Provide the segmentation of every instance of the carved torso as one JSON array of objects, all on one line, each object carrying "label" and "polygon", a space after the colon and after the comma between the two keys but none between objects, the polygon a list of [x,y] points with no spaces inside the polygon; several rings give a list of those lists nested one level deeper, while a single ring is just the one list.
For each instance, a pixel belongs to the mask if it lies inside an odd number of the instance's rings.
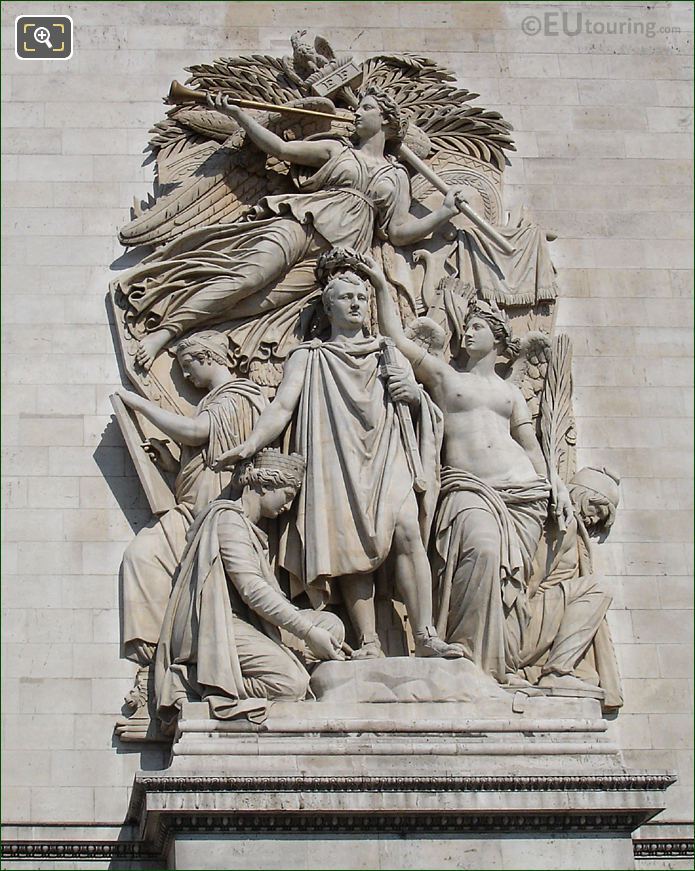
[{"label": "carved torso", "polygon": [[487,378],[453,370],[445,379],[436,399],[444,411],[445,419],[444,463],[471,472],[483,480],[500,482],[519,483],[535,479],[536,473],[525,451],[511,436],[510,427],[521,422],[519,412],[515,411],[518,401],[515,388],[497,376]]}]

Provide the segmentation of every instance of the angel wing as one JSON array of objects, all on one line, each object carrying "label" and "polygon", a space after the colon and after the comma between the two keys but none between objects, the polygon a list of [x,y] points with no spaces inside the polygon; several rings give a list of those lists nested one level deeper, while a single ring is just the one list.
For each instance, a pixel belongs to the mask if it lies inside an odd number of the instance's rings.
[{"label": "angel wing", "polygon": [[[250,200],[263,194],[284,189],[278,178],[286,173],[277,164],[273,167],[248,166],[251,149],[244,149],[243,142],[231,139],[239,128],[229,117],[203,107],[185,105],[169,109],[167,117],[151,128],[148,149],[155,162],[155,191],[146,202],[136,203],[132,216],[134,220],[121,231],[121,240],[124,245],[161,244],[186,229],[200,225],[212,217],[216,220],[236,220]],[[189,66],[188,86],[206,91],[220,92],[232,98],[243,98],[278,104],[299,105],[324,111],[335,111],[332,102],[314,97],[302,104],[311,89],[294,67],[292,59],[259,54],[218,59],[210,64]],[[305,136],[327,129],[324,122],[288,122],[283,118],[265,116],[258,119],[280,133],[293,130],[292,135]],[[240,153],[243,159],[232,162],[226,174],[220,168],[223,161],[213,157],[222,146]],[[315,50],[327,59],[333,54],[330,46],[319,38]],[[250,169],[248,177],[241,171],[244,164]]]},{"label": "angel wing", "polygon": [[[288,192],[293,188],[286,164],[267,156],[246,140],[244,132],[229,117],[208,109],[187,108],[176,112],[176,118],[186,123],[198,139],[173,139],[160,147],[158,158],[158,184],[167,186],[159,197],[120,231],[119,238],[123,245],[161,245],[185,231],[215,223],[234,222],[242,218],[246,210],[263,196]],[[265,112],[258,115],[259,122],[286,138],[301,138],[330,128],[330,120],[307,117],[292,118]],[[333,102],[324,98],[311,97],[293,101],[293,104],[329,112],[334,110]]]},{"label": "angel wing", "polygon": [[539,331],[531,331],[521,337],[519,353],[513,364],[509,378],[521,391],[528,405],[537,427],[540,413],[541,397],[544,389],[550,356],[550,339],[547,334]]},{"label": "angel wing", "polygon": [[506,163],[505,152],[516,150],[510,134],[512,127],[499,113],[468,104],[480,95],[450,84],[455,80],[451,72],[430,59],[418,55],[404,54],[400,55],[382,55],[374,57],[364,63],[363,85],[373,85],[386,90],[398,103],[401,109],[409,115],[411,123],[427,134],[435,151],[448,150],[480,158],[503,172]]},{"label": "angel wing", "polygon": [[572,348],[570,339],[565,333],[553,337],[545,382],[542,393],[540,407],[541,445],[546,459],[558,472],[563,481],[569,482],[576,473],[576,440],[575,421],[572,405],[573,384],[572,379]]}]

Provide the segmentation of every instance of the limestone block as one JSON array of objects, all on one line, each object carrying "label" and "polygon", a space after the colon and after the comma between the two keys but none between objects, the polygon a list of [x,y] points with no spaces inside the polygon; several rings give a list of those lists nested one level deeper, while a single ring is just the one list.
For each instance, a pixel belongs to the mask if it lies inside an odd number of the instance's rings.
[{"label": "limestone block", "polygon": [[91,623],[92,625],[91,613],[83,608],[75,609],[60,608],[47,611],[35,611],[27,621],[28,640],[35,642],[67,643],[73,641],[80,643],[92,640]]},{"label": "limestone block", "polygon": [[[86,542],[81,545],[84,561],[84,569],[86,573],[92,575],[117,573],[122,558],[123,548],[122,542]],[[74,543],[79,547],[79,543]]]},{"label": "limestone block", "polygon": [[616,644],[616,653],[619,663],[621,677],[626,678],[658,677],[661,675],[656,645],[643,644]]},{"label": "limestone block", "polygon": [[[98,128],[102,129],[111,127],[147,129],[156,122],[161,114],[161,110],[156,101],[146,102],[110,103],[92,102],[81,100],[75,102],[59,101],[47,103],[45,107],[45,126],[53,128]],[[10,126],[24,126],[16,123]]]},{"label": "limestone block", "polygon": [[[99,450],[98,455],[94,457],[94,451],[88,447],[50,447],[49,452],[49,473],[56,476],[72,476],[76,474],[90,476],[96,475],[100,469],[104,474],[117,475],[124,475],[124,449],[115,447],[105,447]],[[90,385],[92,392],[94,387]]]},{"label": "limestone block", "polygon": [[624,713],[631,713],[668,714],[675,710],[682,711],[691,711],[693,707],[691,681],[680,679],[650,678],[628,678],[623,681],[625,696],[625,702]]},{"label": "limestone block", "polygon": [[691,577],[678,577],[672,576],[657,579],[657,585],[661,607],[667,609],[693,609],[693,585]]},{"label": "limestone block", "polygon": [[[120,183],[106,181],[74,184],[55,183],[51,187],[54,203],[58,207],[122,207],[123,203]],[[74,267],[75,263],[64,264],[65,267]]]},{"label": "limestone block", "polygon": [[[132,153],[128,150],[129,137],[127,129],[91,129],[64,129],[60,131],[61,152],[66,155],[115,155]],[[84,86],[84,78],[79,83]],[[107,67],[113,70],[113,66]]]},{"label": "limestone block", "polygon": [[128,475],[122,478],[114,478],[107,482],[103,478],[89,477],[81,478],[79,482],[80,491],[79,496],[80,507],[85,509],[98,508],[109,508],[114,509],[119,507],[123,510],[134,508],[144,510],[148,506],[144,497],[136,488],[134,475]]},{"label": "limestone block", "polygon": [[65,575],[56,579],[60,587],[60,600],[63,607],[70,608],[103,609],[116,607],[118,602],[118,577],[109,574],[101,575]]},{"label": "limestone block", "polygon": [[89,680],[22,677],[20,681],[20,712],[27,714],[40,714],[50,712],[58,714],[85,714],[91,712],[91,685]]},{"label": "limestone block", "polygon": [[[44,608],[48,610],[60,607],[61,603],[61,585],[60,578],[53,575],[49,576],[11,575],[8,572],[3,582],[2,595],[3,607],[9,609],[33,609]],[[8,619],[12,619],[11,614]]]},{"label": "limestone block", "polygon": [[[62,446],[73,446],[82,444],[82,422],[77,416],[62,418],[50,415],[27,416],[21,418],[19,424],[19,433],[20,443],[29,446],[57,445]],[[70,492],[71,487],[63,482],[63,488]],[[22,384],[21,380],[13,383]],[[59,358],[56,362],[60,362]]]},{"label": "limestone block", "polygon": [[620,717],[612,724],[617,733],[617,741],[620,746],[635,749],[643,748],[648,749],[652,749],[652,740],[649,725],[649,716],[642,714],[621,714]]},{"label": "limestone block", "polygon": [[693,110],[679,107],[647,107],[646,111],[647,115],[649,130],[658,133],[681,132],[693,132]]},{"label": "limestone block", "polygon": [[684,81],[664,81],[662,82],[657,82],[657,91],[658,97],[655,106],[680,107],[692,107],[692,90],[689,83]]},{"label": "limestone block", "polygon": [[5,726],[5,746],[8,751],[23,750],[40,751],[50,747],[53,750],[69,750],[73,747],[75,717],[71,714],[49,714],[31,715],[7,715]]},{"label": "limestone block", "polygon": [[23,575],[45,575],[48,568],[59,574],[73,573],[78,575],[83,568],[82,553],[80,543],[74,542],[59,542],[55,541],[50,543],[50,547],[42,548],[37,548],[35,542],[23,542],[18,544],[17,558]]},{"label": "limestone block", "polygon": [[29,822],[32,818],[30,796],[31,798],[31,789],[28,787],[22,787],[11,785],[5,780],[1,785],[2,795],[2,806],[7,819],[16,822]]},{"label": "limestone block", "polygon": [[692,623],[678,610],[634,610],[633,615],[633,623],[636,641],[643,643],[691,643],[693,638]]},{"label": "limestone block", "polygon": [[689,556],[684,545],[674,544],[651,544],[631,543],[625,550],[625,569],[627,574],[682,575],[687,574],[691,567]]},{"label": "limestone block", "polygon": [[71,509],[63,512],[64,535],[67,539],[73,541],[90,541],[129,542],[133,535],[132,523],[136,520],[138,528],[145,525],[151,518],[151,512],[147,511],[138,512],[139,516],[131,511],[127,519],[121,510],[97,509]]},{"label": "limestone block", "polygon": [[[129,669],[124,667],[121,678],[101,677],[95,669],[92,675],[92,713],[110,717],[109,736],[113,729],[114,718],[120,714],[124,696],[132,687],[135,667],[131,665]],[[104,746],[98,742],[97,747]],[[103,733],[100,739],[103,740]]]},{"label": "limestone block", "polygon": [[692,742],[692,714],[669,713],[648,716],[653,747],[657,749],[690,749]]},{"label": "limestone block", "polygon": [[94,791],[92,787],[45,786],[32,788],[31,793],[31,808],[32,818],[46,823],[70,820],[77,822],[85,822],[94,820]]},{"label": "limestone block", "polygon": [[28,479],[8,477],[2,481],[2,508],[25,508],[27,504]]},{"label": "limestone block", "polygon": [[8,128],[41,128],[54,125],[44,125],[44,105],[36,103],[7,103],[3,108],[3,124]]},{"label": "limestone block", "polygon": [[2,449],[2,467],[11,474],[21,469],[23,473],[40,476],[48,474],[49,466],[48,448],[12,446]]},{"label": "limestone block", "polygon": [[[54,129],[46,129],[34,128],[29,131],[22,127],[8,130],[5,134],[3,140],[3,147],[6,154],[58,154],[64,152],[61,141],[61,131]],[[11,103],[5,103],[5,112],[10,108]]]},{"label": "limestone block", "polygon": [[82,229],[82,220],[80,215],[68,209],[49,209],[21,208],[19,209],[8,209],[4,211],[2,228],[3,234],[7,236],[22,236],[26,235],[39,236],[63,236],[67,233],[80,233]]},{"label": "limestone block", "polygon": [[94,643],[75,644],[74,655],[73,676],[77,678],[87,678],[99,676],[106,678],[114,678],[132,674],[132,664],[118,658],[118,645],[114,643]]}]

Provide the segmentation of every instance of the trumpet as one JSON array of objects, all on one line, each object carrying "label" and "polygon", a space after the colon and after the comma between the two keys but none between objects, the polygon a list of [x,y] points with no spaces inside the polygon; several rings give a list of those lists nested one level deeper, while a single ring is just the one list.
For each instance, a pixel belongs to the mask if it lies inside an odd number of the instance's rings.
[{"label": "trumpet", "polygon": [[[296,107],[280,105],[233,97],[227,97],[230,103],[240,107],[297,116],[306,116],[350,123],[354,122],[354,116],[324,112]],[[480,216],[466,202],[458,202],[457,209],[480,229],[482,233],[508,255],[514,254],[515,249],[496,229]],[[405,144],[400,144],[398,156],[425,178],[438,190],[446,195],[450,187],[422,160]],[[171,84],[165,103],[176,105],[190,103],[208,106],[208,96],[212,96],[212,92],[188,88],[175,80]]]},{"label": "trumpet", "polygon": [[[333,121],[340,120],[350,123],[354,120],[348,116],[289,106],[279,105],[258,101],[227,96],[229,102],[242,108],[255,109],[284,114],[322,118]],[[213,96],[213,92],[193,89],[187,87],[174,80],[171,85],[165,103],[176,105],[191,103],[202,105],[208,105],[208,96]]]}]

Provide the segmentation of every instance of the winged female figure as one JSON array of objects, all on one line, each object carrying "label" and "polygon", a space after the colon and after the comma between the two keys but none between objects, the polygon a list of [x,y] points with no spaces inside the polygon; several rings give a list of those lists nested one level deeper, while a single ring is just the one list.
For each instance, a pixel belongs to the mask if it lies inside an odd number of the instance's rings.
[{"label": "winged female figure", "polygon": [[457,212],[457,192],[450,191],[439,208],[419,219],[409,213],[411,202],[409,178],[405,168],[385,152],[386,143],[404,136],[405,124],[397,103],[386,93],[368,86],[356,107],[353,141],[324,137],[308,140],[285,141],[221,95],[208,100],[211,108],[232,118],[261,151],[300,168],[292,174],[297,191],[261,198],[249,219],[190,230],[153,254],[117,282],[132,311],[131,330],[140,337],[136,360],[146,371],[166,345],[187,331],[233,319],[251,318],[309,294],[315,287],[313,280],[284,282],[292,267],[335,246],[349,247],[361,253],[369,253],[375,234],[397,246],[410,244],[424,238]]}]

